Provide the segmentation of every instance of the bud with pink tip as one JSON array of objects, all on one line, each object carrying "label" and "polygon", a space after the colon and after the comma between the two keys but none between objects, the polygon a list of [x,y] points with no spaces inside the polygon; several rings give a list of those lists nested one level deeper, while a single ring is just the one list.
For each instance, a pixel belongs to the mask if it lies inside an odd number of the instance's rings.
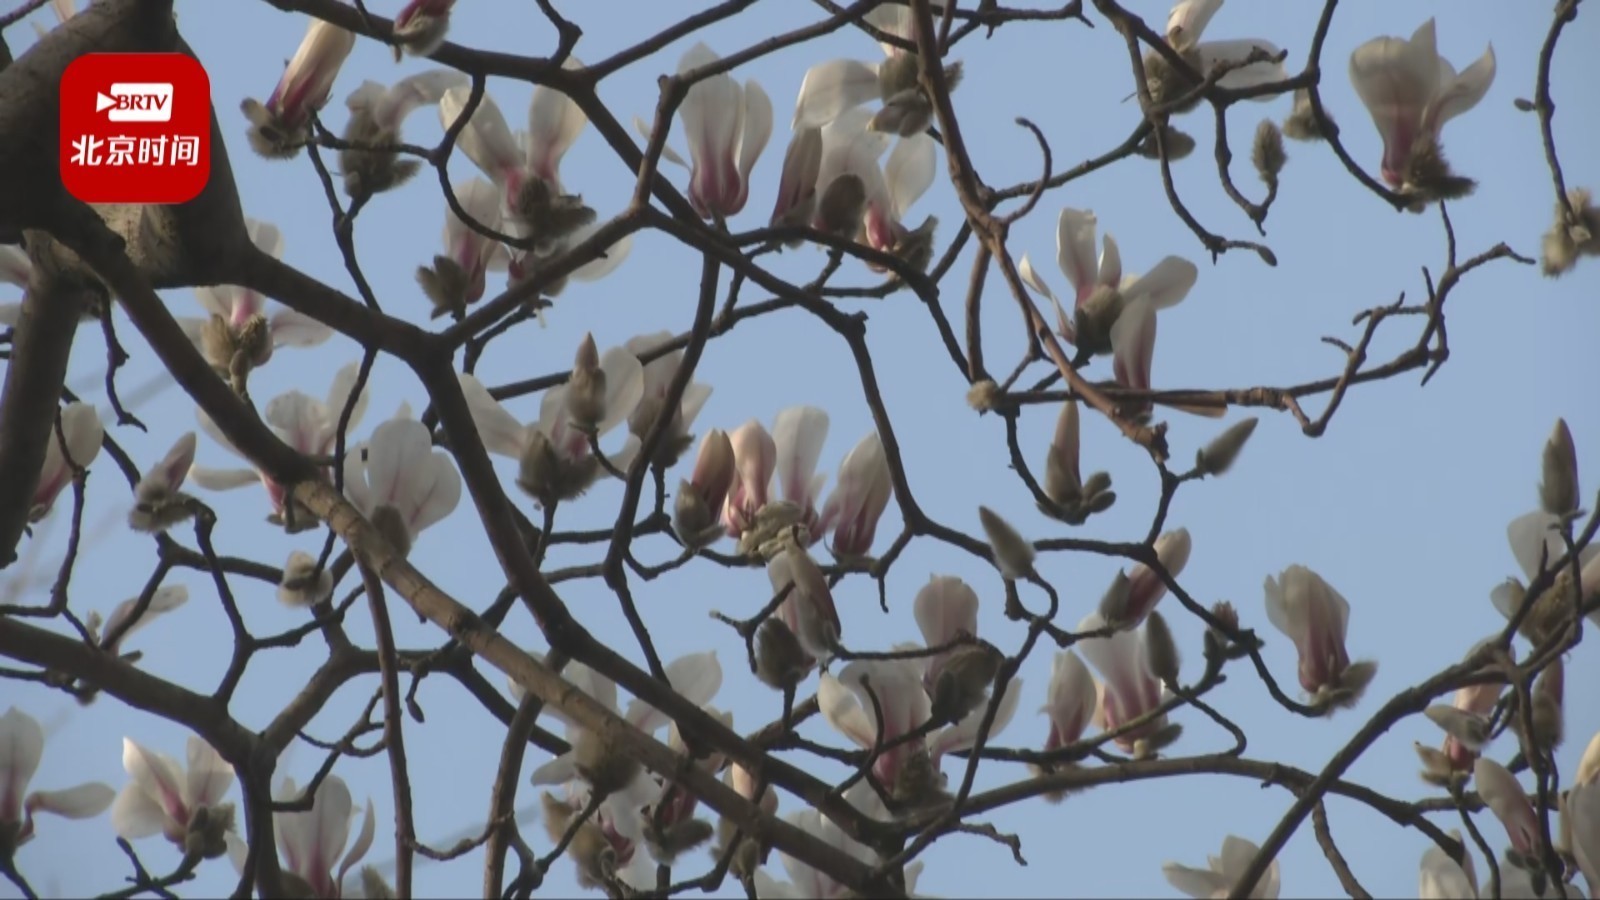
[{"label": "bud with pink tip", "polygon": [[674,506],[672,525],[674,532],[686,547],[698,549],[708,546],[723,533],[717,517],[737,477],[734,448],[727,433],[720,429],[710,429],[703,438],[691,478],[680,482]]},{"label": "bud with pink tip", "polygon": [[735,461],[736,477],[728,494],[723,511],[723,521],[730,537],[737,538],[753,525],[756,515],[768,502],[770,488],[777,460],[777,448],[774,440],[757,419],[750,419],[729,435]]},{"label": "bud with pink tip", "polygon": [[[1129,593],[1126,620],[1131,628],[1140,623],[1158,604],[1168,591],[1167,584],[1154,570],[1141,563],[1133,567],[1129,576]],[[1180,575],[1188,562],[1192,548],[1192,540],[1186,528],[1181,528],[1159,535],[1153,546],[1157,559],[1174,580]]]}]

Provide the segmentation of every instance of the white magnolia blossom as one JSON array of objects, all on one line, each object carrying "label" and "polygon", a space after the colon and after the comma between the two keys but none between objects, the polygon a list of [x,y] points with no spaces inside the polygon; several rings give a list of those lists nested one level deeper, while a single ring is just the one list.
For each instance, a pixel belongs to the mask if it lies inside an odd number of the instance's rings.
[{"label": "white magnolia blossom", "polygon": [[[728,218],[742,211],[748,198],[751,171],[769,141],[773,125],[773,106],[762,86],[752,78],[741,85],[725,72],[696,82],[687,92],[678,110],[688,140],[691,174],[687,199],[702,218]],[[679,59],[678,75],[718,62],[719,57],[703,43],[696,43]],[[662,157],[682,164],[682,156],[665,149]]]},{"label": "white magnolia blossom", "polygon": [[[1538,577],[1541,567],[1552,568],[1565,556],[1566,549],[1559,532],[1553,528],[1557,521],[1555,516],[1542,511],[1534,511],[1518,517],[1510,522],[1507,528],[1507,539],[1513,555],[1527,582],[1510,577],[1491,591],[1491,603],[1508,619],[1513,617],[1524,599],[1526,587]],[[1600,590],[1600,542],[1592,542],[1579,553],[1580,578],[1586,597],[1594,597]],[[1590,621],[1600,626],[1600,612],[1589,615]],[[1569,585],[1564,591],[1570,595],[1571,589]],[[1557,579],[1564,577],[1562,573],[1557,573]]]},{"label": "white magnolia blossom", "polygon": [[45,456],[30,505],[29,520],[37,522],[50,512],[59,494],[73,480],[76,468],[87,468],[100,452],[104,436],[104,429],[96,409],[90,404],[74,402],[60,409],[58,427],[52,428],[45,449]]},{"label": "white magnolia blossom", "polygon": [[[858,177],[865,191],[860,227],[845,234],[883,252],[894,252],[912,232],[902,222],[912,206],[933,184],[936,166],[936,143],[926,133],[897,138],[869,129],[870,117],[865,109],[851,108],[821,127],[821,158],[815,195],[820,199],[828,198],[828,190],[842,175]],[[825,231],[830,227],[828,203],[818,206],[812,226]],[[894,146],[886,162],[879,163],[892,141]]]},{"label": "white magnolia blossom", "polygon": [[[920,88],[916,54],[887,41],[878,42],[886,58],[876,63],[850,59],[835,59],[813,65],[805,75],[796,102],[792,126],[795,131],[825,126],[877,99],[884,105],[875,113],[867,111],[865,117],[875,131],[905,135],[924,133],[932,118],[932,105]],[[911,7],[901,4],[883,4],[866,13],[865,22],[887,35],[914,45]],[[946,86],[953,90],[962,77],[959,62],[945,67]]]},{"label": "white magnolia blossom", "polygon": [[[1419,900],[1478,900],[1478,884],[1473,856],[1470,851],[1463,852],[1463,864],[1458,864],[1438,845],[1430,843],[1421,858],[1418,894]],[[1452,829],[1448,834],[1459,843],[1463,839],[1458,829]]]},{"label": "white magnolia blossom", "polygon": [[35,837],[35,813],[47,813],[69,819],[93,818],[104,812],[113,802],[117,792],[103,783],[91,782],[60,790],[27,792],[43,756],[44,732],[38,721],[12,706],[0,719],[0,851],[14,851]]},{"label": "white magnolia blossom", "polygon": [[117,795],[111,810],[112,824],[118,835],[130,841],[158,834],[184,849],[192,825],[197,825],[196,815],[202,810],[216,807],[227,793],[234,779],[234,769],[202,738],[192,735],[187,739],[187,767],[165,754],[148,749],[129,738],[124,738],[122,760],[130,780]]},{"label": "white magnolia blossom", "polygon": [[[238,349],[254,353],[253,366],[259,367],[266,364],[275,349],[286,347],[300,348],[317,346],[327,341],[334,333],[330,327],[305,314],[273,304],[269,307],[267,299],[253,290],[233,284],[195,287],[196,296],[208,317],[174,317],[190,339],[215,367],[226,368],[230,358],[217,359],[214,352],[225,348],[215,342],[219,336],[207,333],[208,323],[218,321],[210,328],[224,328]],[[282,259],[284,251],[283,234],[275,224],[245,217],[246,229],[256,247],[276,259]],[[264,329],[259,338],[246,333],[251,329]],[[247,347],[242,343],[247,340],[259,340],[259,345]]]},{"label": "white magnolia blossom", "polygon": [[841,461],[835,486],[820,514],[817,526],[819,535],[831,532],[833,536],[830,547],[837,558],[856,558],[865,556],[870,552],[879,520],[886,510],[893,493],[892,478],[886,452],[879,434],[875,429],[864,437]]},{"label": "white magnolia blossom", "polygon": [[[641,399],[628,418],[629,431],[642,442],[650,428],[663,412],[669,388],[683,361],[683,351],[673,349],[642,365],[643,387]],[[668,434],[664,438],[657,458],[664,464],[669,466],[677,461],[692,441],[691,428],[713,391],[712,386],[691,380],[683,392],[677,409],[673,411]],[[624,345],[624,349],[641,359],[650,352],[672,341],[674,336],[669,330],[631,337]]]},{"label": "white magnolia blossom", "polygon": [[[1189,867],[1171,861],[1163,864],[1163,873],[1171,885],[1187,896],[1201,900],[1228,897],[1237,881],[1259,850],[1254,843],[1229,834],[1224,840],[1220,855],[1208,857],[1208,867],[1204,869]],[[1275,858],[1260,877],[1254,888],[1247,896],[1253,900],[1276,900],[1280,890],[1280,876],[1279,861]]]},{"label": "white magnolia blossom", "polygon": [[404,409],[400,414],[377,427],[368,441],[346,450],[343,481],[348,498],[402,553],[407,553],[421,532],[449,515],[460,502],[462,480],[448,452],[433,449],[431,432]]},{"label": "white magnolia blossom", "polygon": [[[1257,50],[1266,55],[1275,57],[1281,52],[1275,44],[1258,38],[1205,41],[1200,40],[1212,18],[1222,8],[1224,0],[1181,0],[1170,9],[1166,30],[1167,42],[1204,77],[1217,65],[1241,63]],[[1259,61],[1231,70],[1218,80],[1218,86],[1229,89],[1240,89],[1285,80],[1288,75],[1281,62]],[[1260,102],[1269,102],[1276,98],[1272,94],[1251,98]]]},{"label": "white magnolia blossom", "polygon": [[[842,900],[855,895],[848,887],[797,859],[779,851],[778,855],[789,878],[788,882],[778,881],[764,868],[756,870],[753,880],[756,896],[762,900]],[[869,866],[879,864],[882,860],[867,847],[846,835],[837,825],[814,809],[810,808],[785,815],[785,821]],[[880,798],[864,780],[845,792],[844,799],[869,817],[883,822],[890,818]],[[904,867],[905,892],[908,898],[928,897],[915,891],[924,864],[919,860]]]},{"label": "white magnolia blossom", "polygon": [[[310,810],[272,813],[284,875],[304,883],[296,885],[318,900],[337,900],[349,893],[355,882],[346,883],[346,875],[368,853],[375,836],[375,812],[371,798],[367,800],[361,828],[352,844],[348,842],[356,811],[349,788],[338,775],[328,774],[317,788]],[[243,874],[249,846],[234,832],[227,835],[228,855],[236,870]],[[285,777],[275,793],[274,801],[285,802],[299,799],[301,792],[292,779]]]},{"label": "white magnolia blossom", "polygon": [[265,104],[248,97],[240,106],[251,126],[247,134],[253,149],[267,158],[290,158],[296,155],[309,134],[311,115],[326,105],[331,95],[334,82],[355,44],[355,34],[327,21],[309,16],[308,29],[294,56],[288,63],[276,87]]}]

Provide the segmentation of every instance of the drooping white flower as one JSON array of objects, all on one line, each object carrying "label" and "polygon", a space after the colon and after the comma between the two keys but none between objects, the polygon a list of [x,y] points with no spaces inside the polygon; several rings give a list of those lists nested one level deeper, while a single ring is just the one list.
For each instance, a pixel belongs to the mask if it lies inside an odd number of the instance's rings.
[{"label": "drooping white flower", "polygon": [[1351,663],[1345,644],[1350,607],[1345,598],[1318,574],[1303,565],[1290,565],[1277,579],[1269,575],[1264,583],[1267,613],[1270,622],[1294,642],[1299,659],[1299,677],[1302,688],[1319,702],[1337,706],[1354,704],[1376,671],[1376,663]]},{"label": "drooping white flower", "polygon": [[[375,837],[375,811],[371,798],[367,801],[361,829],[345,853],[356,811],[348,786],[337,776],[329,773],[317,787],[310,810],[272,813],[285,876],[296,881],[316,900],[338,900],[346,893],[346,874],[366,855]],[[236,870],[242,874],[248,851],[248,845],[233,832],[228,833],[228,855]],[[281,783],[274,799],[279,802],[298,800],[301,793],[292,779],[286,777]]]},{"label": "drooping white flower", "polygon": [[60,790],[27,792],[28,787],[42,758],[44,745],[44,730],[35,719],[13,706],[0,719],[0,846],[12,852],[35,837],[34,813],[48,813],[68,819],[85,819],[100,815],[113,803],[116,791],[103,783],[91,782]]},{"label": "drooping white flower", "polygon": [[349,499],[402,554],[408,553],[419,533],[449,515],[460,502],[462,480],[448,452],[433,449],[431,434],[426,426],[405,412],[376,427],[370,440],[346,451],[343,482]]},{"label": "drooping white flower", "polygon": [[1475,106],[1485,96],[1495,77],[1496,63],[1492,43],[1478,60],[1460,73],[1438,54],[1434,19],[1430,18],[1408,40],[1387,36],[1375,38],[1354,49],[1348,66],[1351,82],[1371,116],[1384,144],[1381,177],[1394,188],[1417,194],[1423,200],[1452,199],[1472,193],[1474,181],[1454,175],[1445,161],[1439,144],[1443,124]]},{"label": "drooping white flower", "polygon": [[[1281,50],[1272,43],[1258,38],[1205,41],[1200,40],[1210,21],[1223,5],[1223,0],[1181,0],[1170,9],[1165,36],[1169,44],[1202,76],[1208,75],[1215,66],[1240,64],[1258,50],[1268,56],[1277,56]],[[1145,58],[1146,73],[1157,102],[1169,101],[1186,93],[1196,85],[1179,76],[1160,55],[1152,51]],[[1240,89],[1283,80],[1288,77],[1282,63],[1259,61],[1230,70],[1216,84],[1224,89]],[[1276,98],[1269,95],[1251,98],[1260,102],[1268,102]]]},{"label": "drooping white flower", "polygon": [[[432,317],[436,318],[447,313],[460,313],[484,297],[488,271],[506,271],[510,257],[505,245],[473,228],[447,206],[443,237],[446,254],[434,256],[432,267],[418,267],[416,277],[425,294],[433,303]],[[463,213],[489,230],[501,231],[503,223],[501,190],[485,179],[475,178],[452,186]]]},{"label": "drooping white flower", "polygon": [[190,829],[200,811],[217,806],[228,791],[234,778],[233,768],[201,737],[190,735],[187,742],[187,768],[168,755],[148,749],[129,738],[124,738],[122,760],[130,780],[118,794],[111,808],[112,824],[119,836],[131,841],[159,833],[183,849]]},{"label": "drooping white flower", "polygon": [[[1220,855],[1208,857],[1208,868],[1200,869],[1169,862],[1163,864],[1163,874],[1171,885],[1187,896],[1204,900],[1216,897],[1227,897],[1258,851],[1257,845],[1233,835],[1227,835],[1224,840]],[[1247,896],[1253,900],[1276,900],[1280,890],[1280,869],[1278,860],[1274,859]]]}]

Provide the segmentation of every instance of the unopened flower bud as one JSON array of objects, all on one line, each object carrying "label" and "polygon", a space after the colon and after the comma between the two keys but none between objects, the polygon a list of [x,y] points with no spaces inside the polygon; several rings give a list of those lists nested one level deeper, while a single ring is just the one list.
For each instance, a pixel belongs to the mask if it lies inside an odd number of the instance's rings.
[{"label": "unopened flower bud", "polygon": [[[1311,104],[1309,92],[1305,89],[1298,89],[1294,95],[1294,104],[1290,115],[1285,119],[1282,129],[1284,135],[1298,141],[1316,141],[1325,139]],[[1329,124],[1333,125],[1330,117]],[[1335,126],[1334,133],[1338,134]]]},{"label": "unopened flower bud", "polygon": [[1000,393],[999,386],[991,379],[986,378],[972,384],[967,394],[967,401],[970,407],[981,414],[993,410],[994,404]]},{"label": "unopened flower bud", "polygon": [[546,506],[558,499],[562,493],[562,466],[548,437],[541,430],[534,430],[529,433],[528,441],[519,460],[518,486],[535,499]]},{"label": "unopened flower bud", "polygon": [[317,559],[304,551],[296,550],[289,554],[277,592],[279,602],[291,607],[307,607],[327,599],[331,594],[333,585],[331,573],[325,568],[318,572]]},{"label": "unopened flower bud", "polygon": [[675,500],[672,526],[675,534],[687,547],[698,549],[708,546],[720,536],[719,514],[737,476],[735,455],[729,435],[721,429],[711,429],[703,436],[691,480],[681,481]]},{"label": "unopened flower bud", "polygon": [[[1600,210],[1592,205],[1590,189],[1575,186],[1567,192],[1567,204],[1556,202],[1554,223],[1542,240],[1542,272],[1548,277],[1560,276],[1573,268],[1580,256],[1600,256]],[[1568,205],[1574,213],[1570,218],[1567,213]]]},{"label": "unopened flower bud", "polygon": [[1147,664],[1152,675],[1163,684],[1170,687],[1176,685],[1181,667],[1181,660],[1174,637],[1163,617],[1156,611],[1151,611],[1146,618],[1144,626]]},{"label": "unopened flower bud", "polygon": [[1007,580],[1018,580],[1032,573],[1035,551],[1032,544],[1022,537],[1015,528],[986,506],[979,506],[980,523],[988,539],[995,562],[1001,573]]},{"label": "unopened flower bud", "polygon": [[586,728],[578,728],[572,742],[575,768],[590,785],[595,794],[608,796],[627,787],[640,772],[640,761],[625,748],[615,743],[607,733]]},{"label": "unopened flower bud", "polygon": [[818,230],[846,239],[852,239],[860,229],[867,200],[865,184],[859,176],[847,172],[835,178],[824,191],[818,205],[815,225]]},{"label": "unopened flower bud", "polygon": [[1120,630],[1138,623],[1131,615],[1131,582],[1125,572],[1119,570],[1101,600],[1097,610],[1099,615],[1107,625]]},{"label": "unopened flower bud", "polygon": [[1558,517],[1567,516],[1577,511],[1579,486],[1576,453],[1571,433],[1564,419],[1558,418],[1543,450],[1542,463],[1542,479],[1539,489],[1541,505],[1544,511]]},{"label": "unopened flower bud", "polygon": [[936,721],[952,724],[958,722],[979,707],[984,700],[1005,658],[1000,650],[988,642],[981,641],[955,649],[940,667],[931,700],[931,718]]},{"label": "unopened flower bud", "polygon": [[1165,148],[1169,162],[1179,161],[1191,155],[1197,145],[1193,137],[1173,126],[1167,125],[1161,128],[1161,142],[1159,146],[1154,132],[1142,140],[1135,150],[1138,155],[1151,160],[1159,160],[1161,147]]},{"label": "unopened flower bud", "polygon": [[1461,743],[1464,748],[1473,753],[1479,753],[1489,740],[1489,722],[1483,717],[1451,705],[1435,704],[1424,710],[1424,714],[1449,735]]},{"label": "unopened flower bud", "polygon": [[606,415],[606,375],[601,368],[598,350],[591,334],[586,334],[577,351],[572,372],[566,388],[565,397],[566,410],[572,423],[581,430],[591,433]]},{"label": "unopened flower bud", "polygon": [[1282,133],[1271,119],[1263,119],[1258,126],[1252,142],[1252,162],[1261,180],[1270,186],[1276,184],[1287,158]]},{"label": "unopened flower bud", "polygon": [[780,691],[792,690],[806,676],[812,666],[812,662],[791,629],[777,617],[768,617],[758,629],[755,639],[756,675],[763,683]]},{"label": "unopened flower bud", "polygon": [[192,813],[185,835],[184,848],[186,855],[197,855],[204,859],[215,859],[227,853],[226,834],[234,829],[235,808],[231,802],[211,806],[200,806]]},{"label": "unopened flower bud", "polygon": [[1463,782],[1467,774],[1456,769],[1448,755],[1441,750],[1416,742],[1413,747],[1423,765],[1420,777],[1427,783],[1443,787],[1449,787],[1453,784]]},{"label": "unopened flower bud", "polygon": [[1234,463],[1243,447],[1253,433],[1258,423],[1258,417],[1249,417],[1238,422],[1231,426],[1196,453],[1196,467],[1208,475],[1216,476],[1225,474]]}]

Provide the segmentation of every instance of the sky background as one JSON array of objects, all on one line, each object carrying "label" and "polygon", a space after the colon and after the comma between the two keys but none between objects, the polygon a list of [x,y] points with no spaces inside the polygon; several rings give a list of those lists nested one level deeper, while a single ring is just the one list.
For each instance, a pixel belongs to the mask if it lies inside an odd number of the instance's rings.
[{"label": "sky background", "polygon": [[[1587,507],[1600,475],[1600,427],[1591,390],[1600,375],[1600,262],[1588,260],[1559,282],[1505,260],[1476,271],[1450,295],[1451,360],[1424,390],[1415,374],[1353,390],[1322,439],[1306,439],[1289,415],[1267,411],[1234,472],[1181,490],[1168,522],[1191,530],[1195,550],[1181,581],[1202,602],[1229,599],[1267,640],[1266,662],[1293,688],[1295,653],[1264,616],[1262,580],[1297,562],[1319,571],[1350,601],[1349,654],[1382,664],[1361,707],[1323,721],[1300,719],[1274,705],[1247,666],[1208,699],[1249,732],[1248,755],[1317,770],[1390,695],[1454,662],[1504,623],[1487,594],[1517,567],[1504,538],[1506,522],[1536,507],[1540,452],[1555,417],[1566,416],[1577,444]],[[1325,146],[1291,143],[1280,196],[1266,225],[1277,269],[1242,251],[1212,262],[1165,201],[1156,164],[1134,158],[1054,191],[1013,232],[1012,253],[1029,252],[1052,285],[1055,220],[1063,205],[1094,210],[1133,274],[1174,253],[1198,263],[1200,279],[1183,304],[1163,313],[1153,379],[1158,388],[1281,386],[1338,373],[1345,357],[1318,337],[1357,338],[1351,316],[1376,304],[1425,298],[1421,266],[1440,274],[1446,249],[1438,214],[1400,215],[1352,180]],[[1205,775],[1094,789],[1055,807],[1036,802],[994,814],[995,827],[1020,834],[1030,867],[1016,867],[1005,848],[980,838],[948,837],[927,860],[921,891],[946,896],[1174,896],[1159,870],[1167,859],[1201,866],[1229,832],[1260,843],[1293,800],[1286,791]],[[1444,145],[1457,171],[1481,181],[1476,195],[1452,207],[1463,259],[1501,241],[1534,256],[1554,200],[1535,116],[1512,105],[1531,94],[1548,10],[1483,0],[1342,4],[1325,47],[1323,95],[1353,156],[1376,173],[1381,142],[1345,77],[1350,50],[1377,34],[1404,36],[1437,14],[1440,52],[1462,69],[1493,41],[1500,71],[1484,102],[1446,127]],[[1097,414],[1083,415],[1083,467],[1112,473],[1118,504],[1078,530],[1045,519],[1007,466],[1003,420],[974,415],[925,309],[906,294],[840,305],[869,314],[868,338],[917,501],[937,520],[978,535],[977,505],[992,505],[1032,539],[1068,535],[1134,541],[1147,529],[1159,483],[1152,465]],[[1058,171],[1117,145],[1139,118],[1122,39],[1093,12],[1094,30],[1075,22],[1009,26],[959,46],[967,77],[953,97],[977,171],[998,187],[1038,176],[1038,152],[1013,118],[1029,116],[1051,141]],[[354,296],[310,161],[266,162],[248,150],[239,100],[267,97],[308,23],[263,3],[178,1],[181,29],[205,65],[246,212],[284,230],[287,262]],[[872,425],[846,345],[811,315],[792,310],[746,322],[707,348],[696,377],[716,388],[694,429],[731,428],[798,403],[825,406],[832,423],[820,466],[829,472]],[[527,323],[492,345],[477,371],[491,385],[563,369],[586,329],[603,348],[655,330],[685,331],[693,318],[698,259],[662,235],[644,233],[610,279],[567,287],[542,327]],[[504,728],[447,679],[431,677],[418,693],[428,724],[406,723],[419,837],[441,847],[483,823]],[[710,608],[747,616],[771,595],[765,572],[695,564],[633,589],[663,659],[714,648],[727,676],[715,702],[746,732],[778,716],[779,698],[748,675],[737,635],[706,617]],[[4,683],[0,696],[46,723],[48,738],[35,789],[97,779],[122,787],[121,736],[181,758],[186,732],[104,696],[88,709],[37,685]],[[1013,650],[1023,630],[1002,618],[1002,581],[989,565],[927,540],[915,542],[891,570],[887,616],[870,581],[853,577],[835,591],[847,645],[868,650],[918,638],[910,601],[932,573],[963,576],[981,595],[981,634]],[[412,275],[439,250],[445,201],[424,177],[371,203],[355,227],[360,257],[384,310],[428,326],[428,306]],[[123,527],[130,495],[103,455],[90,482],[84,551],[71,586],[80,616],[136,595],[154,561],[149,541]],[[191,602],[130,641],[149,672],[209,693],[228,663],[227,623],[205,573],[180,571]],[[127,868],[105,817],[85,823],[46,819],[16,862],[42,894],[72,896],[117,889]],[[1570,186],[1600,184],[1600,122],[1586,87],[1599,81],[1600,13],[1570,25],[1555,60],[1556,132]],[[630,66],[600,88],[622,121],[654,110],[657,80],[698,39],[724,55],[824,15],[810,3],[769,1]],[[793,100],[807,66],[832,57],[880,58],[869,37],[847,30],[743,68],[772,95],[778,121],[737,230],[764,224],[772,203]],[[1373,894],[1412,895],[1426,840],[1349,801],[1329,800],[1332,829],[1356,874]],[[470,607],[485,607],[504,582],[468,501],[419,540],[410,561]],[[701,4],[611,0],[561,6],[585,31],[576,55],[595,61],[700,8]],[[469,47],[534,55],[551,53],[555,36],[532,3],[461,3],[449,37]],[[290,537],[264,522],[265,495],[258,486],[202,497],[219,511],[218,548],[280,565],[290,549],[319,550],[320,532]],[[1291,72],[1301,68],[1321,4],[1234,0],[1212,20],[1207,38],[1264,37],[1287,49]],[[293,696],[325,651],[317,640],[256,658],[231,707],[242,724],[259,729]],[[1252,239],[1254,227],[1220,190],[1210,153],[1211,113],[1181,119],[1202,148],[1173,168],[1180,193],[1208,229]],[[1391,729],[1348,775],[1392,796],[1413,800],[1436,793],[1419,780],[1411,742],[1439,743],[1440,730],[1418,716]],[[338,336],[316,350],[284,350],[250,382],[258,399],[296,388],[318,398],[359,347]],[[623,208],[633,177],[590,128],[565,160],[562,178],[606,217]],[[1600,723],[1600,658],[1586,645],[1568,659],[1567,741],[1557,756],[1566,775]],[[42,602],[66,544],[68,494],[0,580],[24,601]],[[136,407],[151,433],[117,428],[115,437],[145,466],[195,425],[193,403],[171,389]],[[1047,555],[1038,569],[1062,591],[1064,626],[1091,611],[1119,564],[1110,558]],[[363,39],[343,67],[326,120],[342,130],[345,97],[366,78],[387,82],[431,66]],[[1281,853],[1283,896],[1335,895],[1338,884],[1305,826]],[[614,598],[597,582],[558,588],[583,624],[639,660]],[[1004,374],[1022,351],[1016,308],[992,274],[984,320],[988,367]],[[386,758],[340,762],[355,799],[376,798],[380,831],[369,862],[394,856]],[[1024,666],[1020,711],[997,744],[1041,747],[1048,646]],[[403,364],[379,361],[360,439],[406,400],[420,412],[426,395]],[[304,612],[279,606],[269,585],[231,580],[252,630],[270,634],[304,621]],[[419,896],[478,892],[482,853],[445,865],[417,862]],[[1259,197],[1245,143],[1259,118],[1287,115],[1289,97],[1232,109],[1236,182]],[[341,736],[378,683],[373,675],[343,688],[308,730],[326,741]],[[622,492],[615,481],[560,509],[559,529],[609,527]],[[102,404],[103,343],[96,328],[79,334],[68,385]],[[1165,412],[1175,466],[1244,411],[1218,422]],[[1176,713],[1187,729],[1172,755],[1204,754],[1228,747],[1227,736],[1193,711]],[[960,217],[940,156],[939,180],[909,216],[939,215],[941,248]],[[153,355],[119,314],[119,330],[133,357],[120,380],[125,398],[159,370]],[[1021,440],[1039,473],[1058,409],[1046,406],[1023,417]],[[1166,601],[1191,681],[1200,669],[1200,624]],[[532,86],[491,80],[490,91],[514,128],[522,127]],[[1420,319],[1385,324],[1370,356],[1385,360],[1413,343]],[[798,283],[814,275],[825,255],[811,247],[765,260]],[[232,890],[236,873],[218,859],[180,892],[196,896]],[[402,647],[433,648],[443,636],[405,613],[392,616]],[[304,784],[323,754],[300,743],[278,768]],[[971,248],[945,283],[945,309],[958,322]],[[406,122],[405,139],[427,145],[442,133],[431,107]],[[158,838],[137,845],[152,872],[170,872],[178,853]],[[530,651],[545,648],[530,618],[513,612],[505,630]],[[1021,768],[985,765],[980,790],[1026,777]],[[231,467],[237,460],[202,435],[198,463]],[[598,560],[595,547],[552,551],[550,567]],[[648,563],[676,555],[667,537],[634,545]],[[174,315],[200,314],[192,291],[165,294]],[[571,893],[572,865],[559,862],[544,892]],[[877,276],[850,262],[834,283],[876,285]],[[1131,7],[1159,31],[1167,5],[1138,0]],[[346,627],[370,646],[371,627],[358,604]],[[878,530],[881,553],[901,526],[893,506]],[[816,719],[802,733],[844,747],[846,741]],[[537,418],[537,397],[508,403],[522,420]],[[34,37],[24,24],[5,35],[19,54]],[[696,875],[709,863],[700,851],[674,873]],[[1479,824],[1498,850],[1505,831],[1484,817]],[[1515,751],[1508,736],[1489,751],[1503,762]],[[477,174],[457,153],[452,178]],[[371,9],[392,16],[399,0],[376,0]],[[496,462],[509,490],[514,464]]]}]

